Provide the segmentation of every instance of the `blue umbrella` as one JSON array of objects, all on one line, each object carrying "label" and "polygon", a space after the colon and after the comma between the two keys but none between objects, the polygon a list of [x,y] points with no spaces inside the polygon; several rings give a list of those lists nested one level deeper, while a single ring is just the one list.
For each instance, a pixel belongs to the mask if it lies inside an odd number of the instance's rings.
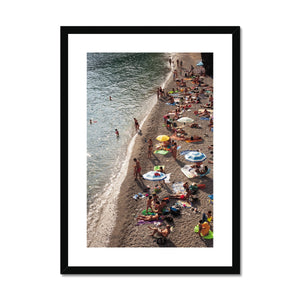
[{"label": "blue umbrella", "polygon": [[203,153],[198,152],[194,151],[195,152],[189,152],[189,153],[185,155],[185,159],[192,162],[201,162],[205,160],[207,158],[205,154]]},{"label": "blue umbrella", "polygon": [[203,66],[204,65],[202,61],[201,60],[198,64],[197,62],[197,66]]},{"label": "blue umbrella", "polygon": [[156,171],[149,171],[149,172],[143,175],[143,178],[147,180],[154,181],[159,181],[163,180],[167,178],[166,174]]}]

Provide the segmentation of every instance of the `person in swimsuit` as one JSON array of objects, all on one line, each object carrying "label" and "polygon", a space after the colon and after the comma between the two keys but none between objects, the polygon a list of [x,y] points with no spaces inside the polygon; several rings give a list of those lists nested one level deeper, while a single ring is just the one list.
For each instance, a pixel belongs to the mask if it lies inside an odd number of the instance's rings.
[{"label": "person in swimsuit", "polygon": [[137,220],[152,221],[157,221],[159,219],[159,215],[157,214],[153,215],[147,215],[149,216],[139,215],[137,218]]},{"label": "person in swimsuit", "polygon": [[139,124],[136,118],[134,118],[135,126],[136,131],[140,130],[139,129]]},{"label": "person in swimsuit", "polygon": [[152,143],[149,143],[148,141],[148,156],[146,157],[151,158],[153,147]]},{"label": "person in swimsuit", "polygon": [[150,236],[154,236],[155,233],[159,233],[157,234],[164,237],[168,237],[168,235],[169,235],[171,231],[171,227],[170,225],[166,225],[166,228],[165,229],[155,228],[148,226],[149,229],[153,230],[152,234],[150,234]]},{"label": "person in swimsuit", "polygon": [[141,169],[140,162],[135,158],[133,159],[136,164],[135,164],[134,168],[134,172],[135,180],[137,180],[137,178],[138,174],[140,178],[142,178]]},{"label": "person in swimsuit", "polygon": [[149,207],[151,210],[151,212],[153,212],[152,205],[153,200],[151,195],[150,195],[147,200],[146,208],[146,212],[148,212]]}]

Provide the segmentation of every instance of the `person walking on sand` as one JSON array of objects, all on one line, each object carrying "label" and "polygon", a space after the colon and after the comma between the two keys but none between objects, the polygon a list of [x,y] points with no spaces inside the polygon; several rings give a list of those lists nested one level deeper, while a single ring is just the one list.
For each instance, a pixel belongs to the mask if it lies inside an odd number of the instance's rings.
[{"label": "person walking on sand", "polygon": [[136,131],[140,130],[139,129],[139,124],[136,118],[134,118],[135,126]]},{"label": "person walking on sand", "polygon": [[117,137],[119,137],[119,133],[117,129],[115,129],[115,133]]},{"label": "person walking on sand", "polygon": [[135,179],[136,181],[137,179],[138,174],[140,178],[142,178],[141,169],[140,162],[135,158],[133,159],[135,163],[134,169],[134,173]]}]

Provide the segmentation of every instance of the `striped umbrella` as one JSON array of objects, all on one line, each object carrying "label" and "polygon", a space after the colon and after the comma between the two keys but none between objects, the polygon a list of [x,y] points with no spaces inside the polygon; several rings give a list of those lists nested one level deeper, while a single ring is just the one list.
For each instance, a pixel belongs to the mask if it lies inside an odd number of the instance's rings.
[{"label": "striped umbrella", "polygon": [[149,172],[143,175],[143,178],[147,180],[154,181],[158,181],[166,179],[166,174],[156,171],[149,171]]},{"label": "striped umbrella", "polygon": [[203,153],[199,153],[201,152],[193,151],[195,152],[190,152],[185,155],[185,159],[192,162],[201,162],[207,159],[206,155]]}]

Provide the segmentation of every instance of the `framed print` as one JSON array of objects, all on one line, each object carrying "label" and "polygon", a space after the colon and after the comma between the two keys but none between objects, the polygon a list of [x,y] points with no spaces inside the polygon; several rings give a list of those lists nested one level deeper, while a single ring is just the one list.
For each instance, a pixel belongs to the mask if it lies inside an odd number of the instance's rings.
[{"label": "framed print", "polygon": [[61,27],[61,274],[240,274],[240,27]]}]

